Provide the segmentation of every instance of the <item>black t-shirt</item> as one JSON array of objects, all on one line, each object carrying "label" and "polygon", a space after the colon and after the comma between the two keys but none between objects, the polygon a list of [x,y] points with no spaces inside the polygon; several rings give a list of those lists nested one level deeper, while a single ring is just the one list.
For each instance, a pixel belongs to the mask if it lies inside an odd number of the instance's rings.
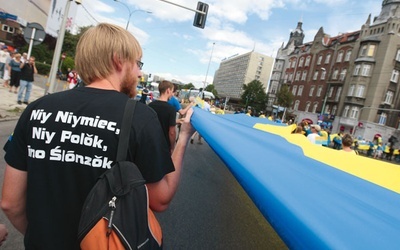
[{"label": "black t-shirt", "polygon": [[[30,104],[21,116],[15,129],[14,134],[6,153],[5,160],[10,166],[28,173],[27,199],[27,210],[28,226],[25,238],[25,249],[79,249],[76,241],[78,224],[83,203],[88,193],[95,183],[99,175],[111,167],[115,160],[120,128],[125,105],[128,97],[120,92],[83,87],[45,96]],[[157,182],[174,169],[167,144],[160,140],[163,134],[156,115],[154,111],[141,103],[137,103],[133,119],[128,158],[136,163],[147,182]]]},{"label": "black t-shirt", "polygon": [[157,114],[160,123],[163,130],[166,141],[169,147],[171,147],[170,143],[169,134],[169,128],[176,125],[176,112],[174,107],[168,103],[164,101],[160,101],[156,100],[156,101],[150,103],[149,105]]},{"label": "black t-shirt", "polygon": [[27,61],[27,64],[26,62],[21,70],[21,74],[20,79],[23,80],[30,82],[33,82],[34,80],[34,70],[33,66],[31,66]]}]

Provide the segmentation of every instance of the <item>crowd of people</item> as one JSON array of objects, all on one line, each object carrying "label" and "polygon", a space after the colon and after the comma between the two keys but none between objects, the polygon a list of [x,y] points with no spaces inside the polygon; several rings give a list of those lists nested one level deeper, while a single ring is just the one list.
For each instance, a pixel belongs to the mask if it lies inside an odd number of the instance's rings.
[{"label": "crowd of people", "polygon": [[9,92],[17,94],[16,100],[18,104],[29,104],[29,100],[34,80],[34,74],[37,74],[37,69],[35,65],[35,57],[31,55],[28,59],[28,54],[26,53],[21,54],[17,52],[13,52],[9,51],[7,46],[3,46],[0,51],[0,75],[4,80],[3,87],[9,88]]}]

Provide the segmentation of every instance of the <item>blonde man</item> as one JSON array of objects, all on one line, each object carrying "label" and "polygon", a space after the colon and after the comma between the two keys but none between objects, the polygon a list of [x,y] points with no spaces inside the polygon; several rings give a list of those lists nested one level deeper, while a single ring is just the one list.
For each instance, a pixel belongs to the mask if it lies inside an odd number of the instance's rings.
[{"label": "blonde man", "polygon": [[[45,96],[29,104],[22,115],[14,131],[14,135],[7,149],[5,159],[7,163],[4,177],[1,207],[11,222],[25,237],[25,249],[80,249],[77,240],[77,229],[83,202],[99,176],[112,166],[115,161],[121,123],[125,105],[128,98],[135,96],[138,79],[142,77],[141,66],[142,50],[137,40],[123,28],[113,25],[103,23],[89,29],[81,37],[76,49],[76,68],[86,86]],[[179,181],[185,149],[193,130],[189,122],[183,123],[180,138],[171,157],[167,143],[160,143],[163,134],[155,113],[141,103],[137,103],[134,112],[128,159],[136,163],[147,182],[150,208],[156,211],[162,211],[166,209],[176,191]]]}]

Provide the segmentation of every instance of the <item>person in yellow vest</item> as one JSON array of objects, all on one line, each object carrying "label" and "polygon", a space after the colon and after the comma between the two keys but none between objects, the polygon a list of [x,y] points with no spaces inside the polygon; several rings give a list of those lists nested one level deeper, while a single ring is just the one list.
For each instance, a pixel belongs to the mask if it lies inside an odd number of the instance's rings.
[{"label": "person in yellow vest", "polygon": [[252,111],[249,109],[246,114],[248,116],[252,116]]},{"label": "person in yellow vest", "polygon": [[259,119],[260,118],[266,118],[266,117],[263,111],[260,111]]}]

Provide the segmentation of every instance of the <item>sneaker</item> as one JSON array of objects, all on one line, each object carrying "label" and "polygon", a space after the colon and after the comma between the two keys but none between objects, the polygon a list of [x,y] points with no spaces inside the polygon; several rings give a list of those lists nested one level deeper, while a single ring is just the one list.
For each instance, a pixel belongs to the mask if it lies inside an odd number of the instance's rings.
[{"label": "sneaker", "polygon": [[27,105],[30,103],[26,101],[22,102]]},{"label": "sneaker", "polygon": [[18,101],[18,104],[22,104],[22,102],[20,101]]}]

